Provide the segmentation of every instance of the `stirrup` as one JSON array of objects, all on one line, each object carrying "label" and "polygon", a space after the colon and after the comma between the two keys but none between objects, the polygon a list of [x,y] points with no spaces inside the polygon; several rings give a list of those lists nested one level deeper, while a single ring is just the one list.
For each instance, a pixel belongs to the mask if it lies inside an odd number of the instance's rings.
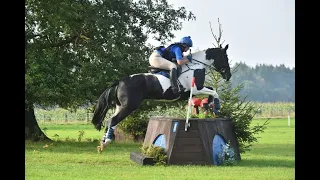
[{"label": "stirrup", "polygon": [[180,93],[185,91],[183,90],[187,89],[185,88],[181,85],[178,86],[178,92]]},{"label": "stirrup", "polygon": [[173,94],[179,94],[180,92],[180,88],[176,88],[172,87],[171,89],[172,89]]}]

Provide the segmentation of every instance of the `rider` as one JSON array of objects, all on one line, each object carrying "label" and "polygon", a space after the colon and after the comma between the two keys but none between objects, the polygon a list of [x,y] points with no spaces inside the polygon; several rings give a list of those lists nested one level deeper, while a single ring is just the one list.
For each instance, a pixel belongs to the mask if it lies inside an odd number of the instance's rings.
[{"label": "rider", "polygon": [[182,38],[179,42],[172,44],[165,48],[164,46],[160,46],[156,48],[154,52],[150,55],[149,60],[150,65],[157,68],[168,70],[170,70],[170,80],[172,88],[173,93],[176,94],[184,90],[185,89],[179,89],[178,85],[177,84],[177,66],[174,62],[175,60],[178,65],[182,65],[192,61],[192,56],[190,55],[183,57],[183,52],[187,52],[193,45],[193,43],[190,36],[187,36]]}]

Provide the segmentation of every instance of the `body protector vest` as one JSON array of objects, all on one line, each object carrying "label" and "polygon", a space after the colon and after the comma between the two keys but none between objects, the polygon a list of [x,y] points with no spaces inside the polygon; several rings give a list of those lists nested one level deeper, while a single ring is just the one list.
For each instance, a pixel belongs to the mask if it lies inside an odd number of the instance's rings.
[{"label": "body protector vest", "polygon": [[[162,57],[170,61],[173,61],[171,60],[175,57],[172,56],[170,50],[171,52],[171,47],[175,45],[179,45],[178,46],[180,49],[182,53],[183,51],[183,47],[182,43],[174,43],[170,45],[166,48],[163,46],[159,46],[154,49],[156,50],[160,50],[162,53]],[[163,49],[164,48],[166,49]]]}]

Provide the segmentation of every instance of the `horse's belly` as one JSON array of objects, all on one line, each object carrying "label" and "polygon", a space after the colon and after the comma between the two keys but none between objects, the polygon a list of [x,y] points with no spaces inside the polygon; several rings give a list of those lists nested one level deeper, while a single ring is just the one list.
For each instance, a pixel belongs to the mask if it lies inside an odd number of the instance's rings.
[{"label": "horse's belly", "polygon": [[162,76],[164,75],[156,74],[149,74],[149,75],[154,77],[159,81],[153,83],[155,84],[152,84],[153,88],[159,88],[159,86],[161,87],[162,91],[162,93],[168,90],[171,85],[170,80],[166,77]]}]

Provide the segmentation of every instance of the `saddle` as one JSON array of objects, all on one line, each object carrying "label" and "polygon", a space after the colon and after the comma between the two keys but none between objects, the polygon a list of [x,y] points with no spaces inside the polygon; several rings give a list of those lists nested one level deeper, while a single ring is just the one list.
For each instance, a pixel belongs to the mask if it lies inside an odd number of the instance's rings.
[{"label": "saddle", "polygon": [[[167,77],[168,78],[170,78],[170,70],[163,69],[151,66],[148,66],[148,72],[154,74],[161,74]],[[177,77],[179,77],[181,73],[181,71],[182,71],[180,66],[177,66]]]}]

